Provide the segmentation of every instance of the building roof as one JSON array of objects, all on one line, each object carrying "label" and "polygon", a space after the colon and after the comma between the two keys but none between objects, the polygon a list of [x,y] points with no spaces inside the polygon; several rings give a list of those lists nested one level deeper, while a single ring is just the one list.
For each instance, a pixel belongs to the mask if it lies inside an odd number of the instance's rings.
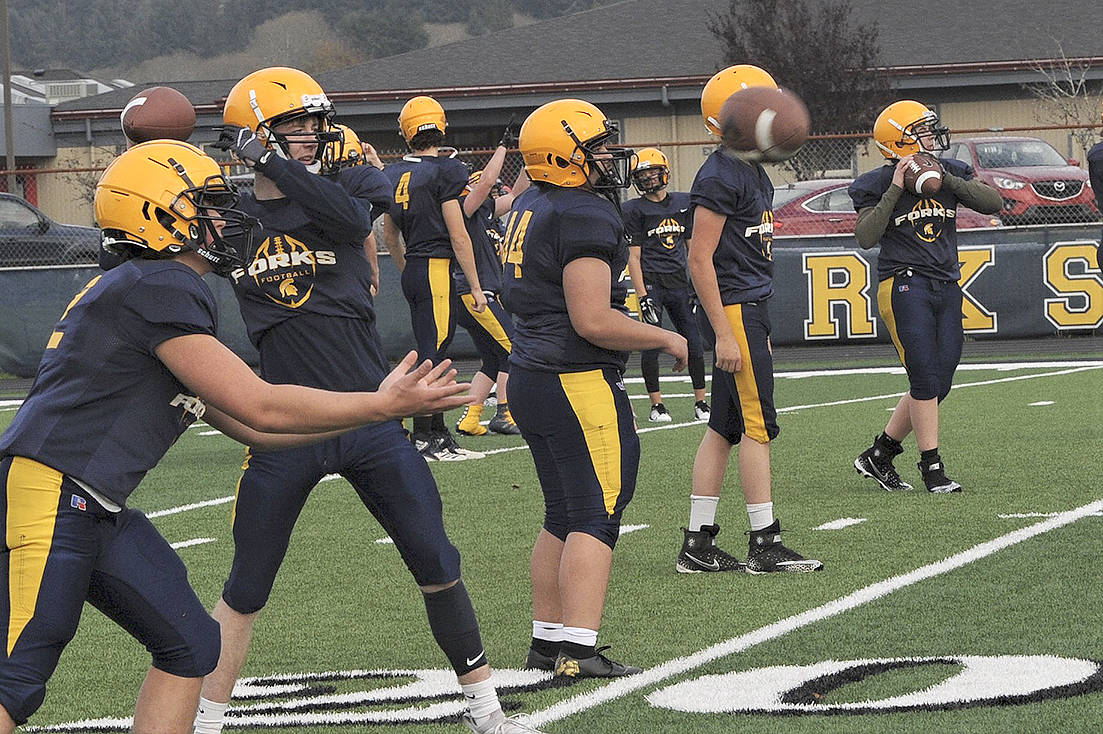
[{"label": "building roof", "polygon": [[[656,88],[671,85],[675,96],[695,96],[704,80],[724,65],[722,46],[708,29],[710,19],[729,8],[729,0],[624,0],[594,9],[444,45],[422,49],[316,75],[331,97],[342,103],[402,99],[416,92],[475,98],[501,94],[583,92],[602,89]],[[1094,78],[1103,78],[1103,45],[1099,44],[1095,8],[1082,0],[991,0],[982,4],[948,0],[851,0],[856,22],[877,21],[883,63],[896,75],[902,88],[1012,84],[1039,78],[1033,68],[1038,59],[1084,58]],[[141,87],[117,90],[60,104],[55,109],[55,119],[105,116],[117,113]],[[182,91],[202,113],[216,113],[236,79],[165,83]]]}]

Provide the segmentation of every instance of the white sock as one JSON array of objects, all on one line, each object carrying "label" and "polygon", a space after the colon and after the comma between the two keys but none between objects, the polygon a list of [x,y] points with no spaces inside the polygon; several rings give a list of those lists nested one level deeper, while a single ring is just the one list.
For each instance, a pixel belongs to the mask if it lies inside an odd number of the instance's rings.
[{"label": "white sock", "polygon": [[715,517],[719,500],[720,497],[691,495],[690,519],[688,529],[693,532],[697,532],[704,526],[710,526],[714,524]]},{"label": "white sock", "polygon": [[560,623],[553,623],[534,620],[532,624],[532,636],[536,639],[559,643],[563,641],[563,625]]},{"label": "white sock", "polygon": [[598,631],[584,628],[571,627],[563,626],[563,641],[579,645],[592,647],[596,646]]},{"label": "white sock", "polygon": [[230,703],[218,703],[200,697],[198,709],[194,724],[194,734],[220,734],[223,728],[224,714]]},{"label": "white sock", "polygon": [[749,518],[751,531],[757,531],[768,527],[773,524],[774,520],[773,511],[773,503],[771,502],[747,504],[747,510]]},{"label": "white sock", "polygon": [[492,679],[488,678],[477,683],[461,684],[461,688],[465,697],[469,712],[477,725],[479,725],[501,713],[501,706]]}]

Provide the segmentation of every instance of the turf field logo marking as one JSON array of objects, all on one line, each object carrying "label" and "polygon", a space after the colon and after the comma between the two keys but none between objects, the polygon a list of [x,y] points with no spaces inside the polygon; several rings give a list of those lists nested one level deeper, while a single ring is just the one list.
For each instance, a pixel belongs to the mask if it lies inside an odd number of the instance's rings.
[{"label": "turf field logo marking", "polygon": [[894,592],[975,562],[1017,544],[1069,524],[1103,510],[1103,499],[1093,502],[998,537],[939,561],[867,586],[850,594],[736,637],[720,642],[690,655],[665,662],[636,675],[618,679],[594,690],[573,696],[535,713],[530,717],[532,725],[539,727],[618,699],[666,680],[692,671],[716,660],[748,649],[877,600]]},{"label": "turf field logo marking", "polygon": [[[1103,666],[1096,661],[1040,655],[1027,656],[960,656],[899,658],[872,660],[828,661],[802,666],[777,666],[699,677],[660,689],[645,697],[652,706],[690,713],[711,713],[800,715],[889,713],[1031,703],[1103,690]],[[837,690],[889,671],[912,669],[934,665],[959,667],[959,671],[934,686],[882,699],[832,703],[822,700]]]}]

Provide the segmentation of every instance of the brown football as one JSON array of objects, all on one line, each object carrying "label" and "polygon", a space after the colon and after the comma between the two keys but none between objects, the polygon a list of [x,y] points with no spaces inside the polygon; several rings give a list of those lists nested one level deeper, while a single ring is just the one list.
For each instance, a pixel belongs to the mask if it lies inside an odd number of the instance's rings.
[{"label": "brown football", "polygon": [[144,90],[135,95],[124,108],[121,115],[121,123],[124,134],[131,142],[138,143],[165,138],[186,141],[193,132],[196,122],[196,115],[194,107],[184,95],[175,89],[164,86],[156,86]]},{"label": "brown football", "polygon": [[734,92],[721,107],[719,118],[724,145],[746,158],[775,162],[785,160],[793,156],[807,140],[810,129],[810,116],[802,100],[790,90],[761,87],[750,87]]},{"label": "brown football", "polygon": [[906,191],[921,196],[932,196],[940,191],[943,181],[943,168],[936,158],[924,152],[920,152],[913,155],[906,165],[904,171],[904,187]]}]

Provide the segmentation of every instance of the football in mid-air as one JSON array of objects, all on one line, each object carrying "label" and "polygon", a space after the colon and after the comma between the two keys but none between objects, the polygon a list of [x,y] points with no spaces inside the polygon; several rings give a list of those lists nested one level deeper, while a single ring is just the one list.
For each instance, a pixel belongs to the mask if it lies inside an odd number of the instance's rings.
[{"label": "football in mid-air", "polygon": [[936,158],[924,152],[920,152],[913,155],[906,165],[904,171],[904,188],[909,192],[921,196],[932,196],[940,191],[943,181],[943,168]]},{"label": "football in mid-air", "polygon": [[810,116],[802,100],[793,91],[764,87],[748,87],[735,92],[724,103],[720,110],[719,119],[723,144],[745,158],[776,162],[785,160],[793,156],[807,140],[810,129]]},{"label": "football in mid-air", "polygon": [[124,135],[132,142],[139,143],[157,139],[172,139],[186,141],[193,132],[196,122],[196,114],[193,105],[182,93],[170,87],[156,86],[141,91],[130,100],[124,108],[121,115],[121,122]]}]

